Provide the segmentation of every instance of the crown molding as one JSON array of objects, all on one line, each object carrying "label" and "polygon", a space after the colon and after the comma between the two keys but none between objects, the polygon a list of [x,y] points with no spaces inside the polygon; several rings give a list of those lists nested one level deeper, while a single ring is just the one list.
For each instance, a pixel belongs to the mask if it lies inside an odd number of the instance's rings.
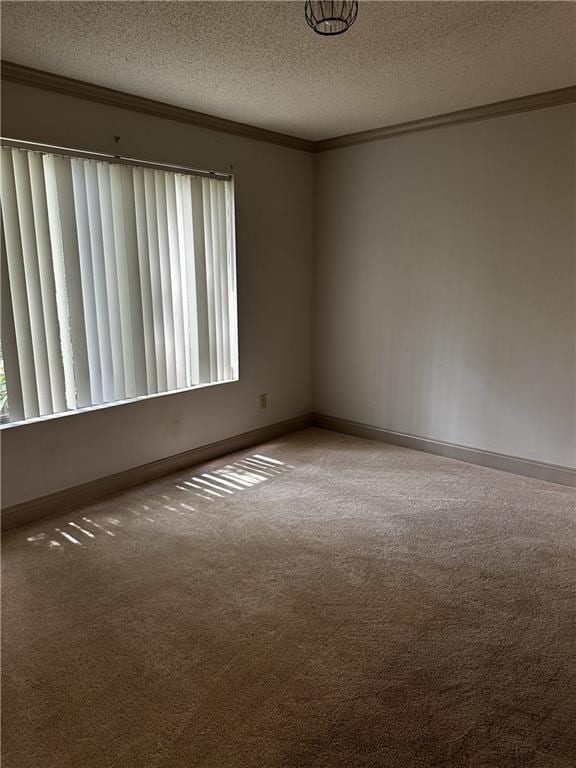
[{"label": "crown molding", "polygon": [[314,141],[214,116],[116,90],[2,60],[1,65],[1,78],[6,81],[34,87],[180,122],[204,128],[313,153],[328,151],[376,141],[400,135],[447,126],[468,123],[562,105],[576,102],[576,85],[479,106],[365,131]]},{"label": "crown molding", "polygon": [[84,99],[189,124],[199,127],[310,152],[314,152],[314,142],[301,138],[214,116],[116,90],[79,80],[55,74],[2,60],[1,65],[1,78],[5,81],[17,83]]},{"label": "crown molding", "polygon": [[340,136],[315,142],[315,151],[320,152],[342,148],[376,141],[399,135],[446,126],[468,123],[572,103],[576,102],[576,85],[564,88],[548,91],[461,110],[374,129]]}]

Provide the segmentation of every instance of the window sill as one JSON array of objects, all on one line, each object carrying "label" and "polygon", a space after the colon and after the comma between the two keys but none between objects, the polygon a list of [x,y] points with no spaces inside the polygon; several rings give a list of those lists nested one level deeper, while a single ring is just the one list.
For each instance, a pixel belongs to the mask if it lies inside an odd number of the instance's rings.
[{"label": "window sill", "polygon": [[185,393],[230,384],[239,381],[239,375],[234,378],[215,382],[201,384],[196,386],[173,390],[160,393],[148,394],[132,398],[66,411],[60,413],[50,414],[29,419],[10,422],[0,423],[0,432],[9,429],[26,426],[87,413],[109,409],[146,401]]}]

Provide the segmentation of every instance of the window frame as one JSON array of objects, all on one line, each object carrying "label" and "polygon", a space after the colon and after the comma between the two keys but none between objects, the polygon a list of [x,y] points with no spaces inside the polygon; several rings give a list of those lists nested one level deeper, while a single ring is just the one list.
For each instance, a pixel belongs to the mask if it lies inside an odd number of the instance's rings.
[{"label": "window frame", "polygon": [[[234,268],[236,284],[238,275],[236,247],[236,224],[235,175],[231,172],[210,171],[174,163],[140,159],[122,155],[85,150],[57,145],[0,136],[0,146],[18,149],[40,152],[67,157],[73,157],[153,170],[177,173],[227,182],[231,183],[232,197],[232,213],[231,220],[234,248]],[[236,368],[234,377],[220,381],[212,381],[160,392],[154,392],[97,404],[11,421],[7,420],[9,414],[0,415],[0,431],[20,427],[91,412],[123,406],[158,398],[179,395],[188,392],[236,383],[240,380],[239,323],[238,296],[236,290]]]}]

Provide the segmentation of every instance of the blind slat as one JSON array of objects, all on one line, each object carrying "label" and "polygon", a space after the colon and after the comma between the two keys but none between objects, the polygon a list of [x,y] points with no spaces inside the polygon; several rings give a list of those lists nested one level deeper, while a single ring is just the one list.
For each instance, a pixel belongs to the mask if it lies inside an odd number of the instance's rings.
[{"label": "blind slat", "polygon": [[168,219],[165,182],[163,172],[155,171],[155,186],[158,234],[158,255],[160,266],[163,323],[166,354],[166,368],[167,390],[175,389],[177,385],[175,339],[172,288],[168,233]]},{"label": "blind slat", "polygon": [[128,284],[129,288],[134,358],[133,357],[136,393],[140,395],[148,393],[146,368],[146,358],[143,313],[143,299],[140,284],[140,268],[138,254],[137,225],[135,211],[135,197],[133,169],[124,165],[122,169],[122,189],[125,243],[126,247]]},{"label": "blind slat", "polygon": [[174,337],[176,388],[183,388],[187,386],[185,345],[182,292],[183,286],[179,252],[181,247],[178,226],[178,213],[176,191],[176,174],[165,174],[168,248],[170,271]]},{"label": "blind slat", "polygon": [[155,171],[145,170],[144,174],[149,257],[151,280],[152,303],[156,362],[157,366],[157,373],[158,391],[166,391],[168,386],[164,321],[164,314],[162,300],[162,284],[160,263],[156,195]]},{"label": "blind slat", "polygon": [[92,260],[86,179],[84,172],[84,163],[72,157],[71,164],[73,191],[78,241],[79,259],[86,334],[86,339],[90,380],[91,400],[92,404],[99,404],[103,402],[102,377],[96,308],[95,285]]},{"label": "blind slat", "polygon": [[182,288],[181,297],[183,332],[184,370],[185,386],[190,386],[192,382],[191,362],[191,335],[188,299],[188,292],[189,288],[187,263],[190,256],[187,241],[185,229],[184,186],[184,181],[190,178],[178,174],[175,178],[176,212],[179,248],[177,255],[179,263],[179,277]]},{"label": "blind slat", "polygon": [[206,283],[208,310],[209,340],[210,382],[218,380],[218,337],[216,320],[215,295],[215,282],[213,250],[214,250],[212,219],[212,203],[210,191],[210,180],[202,179],[203,220],[206,276]]},{"label": "blind slat", "polygon": [[230,356],[231,378],[239,377],[238,348],[237,294],[236,279],[236,254],[234,195],[233,180],[225,187],[226,223],[226,254],[229,289],[228,294],[228,309],[230,340]]},{"label": "blind slat", "polygon": [[67,410],[64,372],[60,341],[60,333],[50,238],[45,181],[42,159],[38,153],[28,153],[28,157],[34,218],[33,222],[37,253],[46,339],[53,413]]},{"label": "blind slat", "polygon": [[196,284],[194,227],[193,216],[186,216],[183,212],[193,210],[192,195],[192,181],[189,176],[182,176],[182,207],[183,237],[184,247],[181,255],[183,268],[187,285],[186,320],[185,326],[188,330],[187,347],[189,354],[190,384],[194,386],[200,384],[200,346],[197,305],[198,301]]},{"label": "blind slat", "polygon": [[198,339],[199,383],[206,383],[211,381],[210,327],[208,299],[206,244],[205,243],[203,191],[202,180],[194,178],[191,182],[192,210],[192,223],[194,240],[196,297],[197,301],[196,308]]},{"label": "blind slat", "polygon": [[218,235],[218,259],[220,271],[220,309],[222,333],[222,367],[221,376],[229,379],[231,375],[230,356],[230,331],[229,324],[228,271],[226,247],[226,209],[225,190],[222,184],[215,183],[215,189],[217,200],[216,204]]},{"label": "blind slat", "polygon": [[20,235],[12,155],[4,158],[1,170],[2,175],[1,182],[2,217],[7,257],[7,272],[10,283],[12,306],[12,314],[18,360],[14,367],[19,369],[23,410],[26,419],[39,415],[39,408],[31,330],[22,249]]},{"label": "blind slat", "polygon": [[106,297],[108,312],[108,323],[113,372],[115,400],[125,399],[126,393],[124,359],[119,292],[117,280],[117,259],[113,223],[112,196],[110,174],[110,166],[103,163],[97,163],[100,212],[101,216],[102,236]]},{"label": "blind slat", "polygon": [[115,398],[114,365],[112,352],[110,318],[106,280],[106,274],[102,225],[102,216],[100,204],[100,195],[97,164],[92,161],[84,163],[84,172],[86,188],[88,221],[91,253],[94,296],[96,315],[103,402],[112,402]]},{"label": "blind slat", "polygon": [[21,152],[14,152],[13,157],[14,177],[24,273],[26,287],[33,356],[36,380],[39,414],[43,415],[53,412],[53,406],[50,382],[48,355],[37,249],[36,244],[30,174],[26,154]]},{"label": "blind slat", "polygon": [[130,398],[137,395],[134,347],[134,341],[132,333],[132,310],[131,295],[128,268],[128,256],[122,184],[122,167],[110,165],[110,174],[111,206],[112,213],[113,233],[116,257],[115,263],[116,269],[116,282],[118,293],[120,324],[123,354],[125,387],[126,397]]},{"label": "blind slat", "polygon": [[7,251],[4,232],[4,227],[2,227],[2,237],[0,259],[0,285],[1,293],[0,297],[1,347],[3,357],[11,363],[4,370],[7,391],[10,395],[10,415],[13,420],[25,419],[22,386],[22,377],[20,367],[14,319],[14,306],[11,291],[7,259]]},{"label": "blind slat", "polygon": [[134,204],[136,220],[136,227],[137,249],[139,264],[140,286],[142,305],[142,319],[144,336],[147,393],[154,393],[158,391],[158,385],[152,292],[149,248],[147,224],[147,215],[144,170],[140,168],[133,168]]},{"label": "blind slat", "polygon": [[213,281],[213,303],[215,310],[216,340],[217,368],[216,366],[216,380],[220,380],[224,378],[223,350],[223,335],[221,303],[221,278],[218,221],[218,201],[216,185],[218,183],[211,180],[207,180],[210,197],[210,214],[211,234]]},{"label": "blind slat", "polygon": [[90,379],[82,287],[72,180],[70,158],[54,157],[52,169],[54,175],[55,203],[58,207],[58,232],[65,273],[65,280],[69,312],[71,341],[73,350],[73,364],[77,407],[83,407],[91,405]]},{"label": "blind slat", "polygon": [[66,274],[62,240],[56,176],[54,165],[55,158],[48,156],[43,156],[43,163],[50,241],[53,263],[56,302],[60,335],[60,344],[64,375],[66,404],[68,409],[74,409],[78,406],[77,402],[70,317],[68,302],[68,293],[66,283]]}]

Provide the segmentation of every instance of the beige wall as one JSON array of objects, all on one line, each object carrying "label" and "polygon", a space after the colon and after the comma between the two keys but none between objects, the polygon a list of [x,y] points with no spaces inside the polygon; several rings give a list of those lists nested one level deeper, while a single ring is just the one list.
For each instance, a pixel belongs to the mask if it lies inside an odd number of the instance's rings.
[{"label": "beige wall", "polygon": [[[8,83],[2,87],[3,136],[96,150],[226,172],[233,166],[236,196],[240,366],[240,381],[2,430],[3,467],[2,504],[8,506],[197,447],[210,442],[309,412],[311,408],[311,376],[314,158],[309,154],[48,92]],[[268,392],[269,409],[260,411],[258,395]],[[112,137],[120,135],[119,151]]]},{"label": "beige wall", "polygon": [[404,136],[322,154],[319,161],[317,183],[317,268],[315,409],[321,413],[407,433],[565,466],[575,467],[575,342],[574,267],[575,165],[576,107],[566,106]]},{"label": "beige wall", "polygon": [[[408,433],[565,466],[575,466],[574,226],[574,146],[576,107],[560,107],[461,126],[424,132],[313,156],[309,154],[13,84],[3,85],[3,136],[115,152],[114,135],[121,136],[120,151],[126,155],[235,173],[236,180],[239,300],[240,381],[3,430],[2,503],[8,506],[311,411]],[[259,410],[258,394],[268,392],[269,410]],[[312,343],[315,347],[315,393],[312,399]],[[316,228],[316,275],[313,269]]]}]

